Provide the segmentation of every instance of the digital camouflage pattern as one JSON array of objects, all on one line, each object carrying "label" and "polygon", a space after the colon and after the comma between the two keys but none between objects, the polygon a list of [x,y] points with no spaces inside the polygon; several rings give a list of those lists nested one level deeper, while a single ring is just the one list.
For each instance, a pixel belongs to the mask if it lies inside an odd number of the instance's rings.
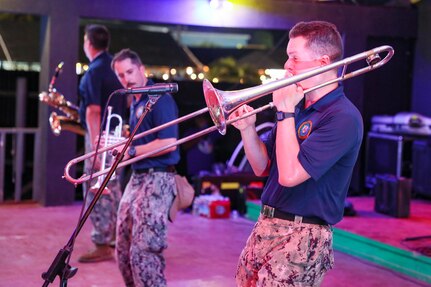
[{"label": "digital camouflage pattern", "polygon": [[164,276],[165,260],[162,253],[167,247],[167,234],[168,212],[176,192],[174,177],[174,173],[158,172],[153,173],[133,174],[127,186],[121,201],[118,214],[116,248],[117,246],[117,259],[126,287],[162,287],[166,286],[166,280]]},{"label": "digital camouflage pattern", "polygon": [[[122,193],[118,175],[112,177],[107,186],[107,187],[111,192],[108,194],[102,194],[96,203],[90,215],[90,219],[93,225],[93,228],[91,234],[91,239],[94,244],[99,245],[103,245],[110,244],[115,238],[117,215],[118,207],[121,199]],[[92,166],[92,159],[86,159],[84,163],[84,169],[86,174],[90,174]],[[86,191],[97,182],[97,177],[91,181],[90,185],[87,181],[83,185],[84,199]],[[93,192],[88,192],[87,198],[85,203],[87,208],[92,201],[95,195]],[[85,140],[85,144],[86,152],[90,152],[91,150],[88,133],[86,133]]]},{"label": "digital camouflage pattern", "polygon": [[334,262],[332,244],[332,231],[330,226],[300,223],[276,218],[268,218],[261,215],[258,220],[241,254],[238,265],[236,277],[237,286],[243,287],[260,286],[282,287],[287,286],[319,286],[326,272],[332,268]]},{"label": "digital camouflage pattern", "polygon": [[[118,180],[114,179],[108,183],[107,187],[111,192],[108,194],[102,194],[94,206],[93,210],[90,214],[90,219],[93,225],[93,229],[91,233],[91,238],[93,243],[97,245],[103,245],[111,243],[115,239],[115,235],[117,216],[118,207],[121,199],[122,193],[120,185]],[[88,196],[86,202],[87,208],[93,199],[96,194],[92,192],[88,192]]]}]

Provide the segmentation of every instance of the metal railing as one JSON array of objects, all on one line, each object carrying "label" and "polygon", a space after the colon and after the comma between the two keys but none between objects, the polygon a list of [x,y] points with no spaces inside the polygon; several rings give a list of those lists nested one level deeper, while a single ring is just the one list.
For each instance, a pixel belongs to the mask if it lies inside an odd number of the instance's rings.
[{"label": "metal railing", "polygon": [[[23,186],[23,177],[25,166],[25,150],[26,145],[25,138],[26,135],[33,135],[34,137],[33,156],[32,163],[34,163],[36,158],[41,158],[36,155],[39,151],[38,147],[40,147],[40,130],[37,128],[0,128],[0,202],[4,202],[5,190],[4,188],[5,184],[5,173],[8,168],[12,169],[11,175],[12,175],[11,181],[14,182],[14,192],[13,197],[15,202],[21,201]],[[6,159],[6,152],[7,150],[11,152],[12,158],[11,166],[8,166]],[[32,198],[35,199],[34,185],[35,169],[33,166],[33,174],[32,179],[33,191]],[[12,143],[10,150],[7,146],[7,137],[11,135]]]}]

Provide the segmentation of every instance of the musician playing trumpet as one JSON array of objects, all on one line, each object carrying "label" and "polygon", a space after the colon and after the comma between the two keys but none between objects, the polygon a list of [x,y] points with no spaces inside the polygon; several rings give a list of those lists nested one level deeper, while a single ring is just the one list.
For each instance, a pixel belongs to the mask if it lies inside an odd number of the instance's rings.
[{"label": "musician playing trumpet", "polygon": [[[342,219],[345,201],[352,173],[359,151],[363,135],[363,124],[361,115],[358,110],[344,94],[342,85],[336,82],[310,92],[304,95],[304,91],[310,88],[337,78],[337,69],[317,75],[292,85],[279,89],[273,93],[273,102],[277,110],[276,117],[277,121],[269,136],[263,142],[257,134],[255,127],[256,115],[238,121],[233,124],[240,131],[246,154],[255,174],[259,176],[269,176],[262,194],[262,212],[240,256],[236,277],[237,286],[319,286],[325,274],[333,265],[332,226]],[[288,57],[284,66],[287,78],[340,60],[343,54],[342,38],[333,24],[321,21],[299,22],[290,31],[286,52]],[[231,120],[253,109],[245,104],[229,116]]]},{"label": "musician playing trumpet", "polygon": [[[114,91],[122,87],[110,67],[112,57],[108,52],[110,41],[110,34],[107,28],[101,25],[88,25],[85,29],[83,48],[86,56],[90,62],[89,68],[80,80],[79,88],[80,106],[80,119],[86,130],[85,139],[85,152],[88,153],[96,149],[94,145],[101,129],[101,120],[108,97]],[[92,242],[95,244],[95,248],[79,257],[78,261],[87,263],[114,259],[113,249],[110,245],[115,239],[116,216],[120,199],[122,194],[118,178],[110,181],[108,185],[109,193],[102,194],[95,205],[90,217],[93,227],[91,238]],[[125,98],[114,98],[110,105],[114,107],[113,112],[124,117],[127,106]],[[97,181],[97,178],[90,183],[83,183],[84,194],[87,194],[85,205],[87,205],[93,200],[95,192],[88,192]],[[84,162],[84,169],[86,174],[90,174],[93,166],[93,161],[89,159]],[[99,171],[99,165],[96,164],[93,171]]]}]

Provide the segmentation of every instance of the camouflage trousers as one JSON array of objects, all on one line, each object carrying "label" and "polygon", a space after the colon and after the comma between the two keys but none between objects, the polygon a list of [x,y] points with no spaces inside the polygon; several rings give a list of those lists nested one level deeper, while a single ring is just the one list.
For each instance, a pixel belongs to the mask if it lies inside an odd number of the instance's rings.
[{"label": "camouflage trousers", "polygon": [[326,226],[293,222],[276,218],[267,218],[261,215],[254,227],[240,256],[236,276],[237,286],[244,287],[258,286],[262,287],[270,286],[274,287],[291,286],[303,287],[308,286],[320,286],[324,276],[327,271],[332,268],[334,262],[332,246],[332,231],[330,226]]},{"label": "camouflage trousers", "polygon": [[126,286],[129,287],[162,287],[166,286],[166,280],[164,274],[165,264],[165,260],[162,253],[167,247],[167,234],[168,212],[176,192],[174,177],[174,173],[158,172],[138,174],[133,173],[121,200],[118,215],[116,249],[119,268],[121,272]]},{"label": "camouflage trousers", "polygon": [[[111,243],[115,238],[117,215],[119,205],[122,193],[118,175],[108,183],[107,187],[111,192],[108,194],[102,194],[96,203],[90,215],[90,219],[93,226],[91,237],[92,242],[97,245],[103,245]],[[92,159],[86,159],[84,165],[85,174],[90,174],[92,166]],[[83,185],[84,199],[85,197],[85,193],[97,182],[97,178],[92,180],[91,184],[85,183]],[[85,202],[87,209],[96,194],[89,191]],[[91,146],[89,141],[88,132],[85,137],[85,147],[86,153],[91,152]]]},{"label": "camouflage trousers", "polygon": [[[92,223],[93,227],[91,234],[91,239],[94,244],[99,245],[103,245],[108,244],[115,239],[117,213],[122,193],[118,179],[114,179],[109,182],[107,187],[111,192],[108,194],[102,194],[96,203],[90,215],[90,219]],[[88,192],[86,203],[87,209],[96,194],[92,192]],[[87,185],[83,190],[88,190]]]}]

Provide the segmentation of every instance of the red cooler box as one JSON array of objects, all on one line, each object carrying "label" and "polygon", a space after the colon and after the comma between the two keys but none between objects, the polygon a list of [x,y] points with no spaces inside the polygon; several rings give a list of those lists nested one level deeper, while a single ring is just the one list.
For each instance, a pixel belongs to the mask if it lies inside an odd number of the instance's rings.
[{"label": "red cooler box", "polygon": [[193,205],[193,214],[209,218],[230,218],[230,208],[231,204],[228,197],[224,197],[220,195],[202,195],[195,198]]},{"label": "red cooler box", "polygon": [[228,200],[215,200],[217,201],[212,201],[209,205],[209,218],[229,218],[230,216],[230,201]]}]

